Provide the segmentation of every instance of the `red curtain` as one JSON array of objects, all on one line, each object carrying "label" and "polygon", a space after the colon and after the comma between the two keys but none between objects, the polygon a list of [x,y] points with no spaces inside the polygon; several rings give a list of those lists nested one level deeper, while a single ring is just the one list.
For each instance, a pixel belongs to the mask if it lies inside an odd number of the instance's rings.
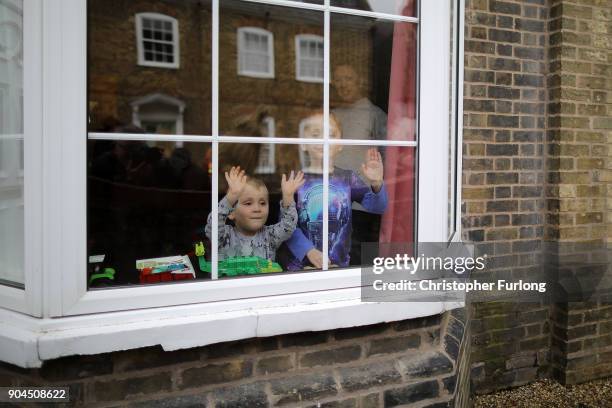
[{"label": "red curtain", "polygon": [[[414,140],[415,136],[416,116],[416,24],[397,22],[394,27],[390,81],[387,133],[387,140]],[[386,211],[383,215],[380,236],[380,243],[400,243],[413,242],[414,216],[414,207],[415,148],[410,147],[387,147],[385,159],[385,183],[388,190],[389,203]],[[413,16],[414,0],[408,0],[403,15]]]}]

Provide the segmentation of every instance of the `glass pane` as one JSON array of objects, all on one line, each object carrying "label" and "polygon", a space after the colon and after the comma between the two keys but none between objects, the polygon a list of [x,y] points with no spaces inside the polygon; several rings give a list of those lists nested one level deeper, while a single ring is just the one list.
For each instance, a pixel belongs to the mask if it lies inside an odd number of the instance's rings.
[{"label": "glass pane", "polygon": [[[116,128],[130,126],[141,128],[143,122],[173,120],[176,134],[211,135],[211,1],[173,1],[171,7],[166,0],[118,1],[121,6],[109,7],[106,0],[88,0],[88,107],[88,131],[93,132],[114,132]],[[180,69],[142,66],[138,65],[138,47],[134,33],[136,28],[135,15],[144,12],[160,13],[177,19],[180,26],[180,38],[174,38],[162,28],[170,22],[144,20],[150,27],[149,37],[172,39],[180,43],[180,55],[173,56],[174,47],[168,44],[144,42],[144,60],[162,63],[179,63]]]},{"label": "glass pane", "polygon": [[[88,253],[89,259],[88,282],[89,288],[146,284],[179,280],[208,279],[209,275],[199,270],[196,247],[202,242],[205,257],[210,255],[210,244],[204,233],[204,222],[211,209],[211,145],[207,143],[149,142],[89,140],[88,145]],[[172,257],[174,266],[162,265],[165,257]]]},{"label": "glass pane", "polygon": [[416,25],[340,14],[331,14],[331,71],[330,105],[342,129],[343,138],[365,140],[414,140],[416,125]]},{"label": "glass pane", "polygon": [[[356,145],[330,145],[329,167],[333,170],[330,175],[329,196],[329,267],[345,267],[351,265],[361,265],[364,260],[379,252],[378,248],[381,243],[385,251],[407,246],[414,242],[414,184],[415,174],[414,149],[409,147],[383,147]],[[340,138],[342,134],[333,115],[330,120],[330,134],[335,138]]]},{"label": "glass pane", "polygon": [[24,284],[24,221],[23,136],[23,22],[22,15],[23,1],[18,0],[10,2],[0,2],[0,283],[23,288]]},{"label": "glass pane", "polygon": [[[219,159],[221,174],[238,165],[249,175],[259,179],[260,183],[252,186],[244,197],[247,208],[243,214],[236,213],[233,217],[243,217],[240,226],[223,219],[219,244],[220,270],[227,268],[228,273],[222,271],[220,277],[252,273],[246,270],[258,264],[252,274],[261,273],[261,265],[272,264],[276,271],[296,271],[321,268],[323,255],[323,144],[287,145],[221,143]],[[362,260],[384,251],[385,256],[414,243],[414,188],[415,174],[414,148],[404,147],[348,146],[334,144],[329,147],[330,182],[328,191],[329,231],[328,255],[330,267],[343,267],[362,264]],[[280,220],[278,203],[281,199],[280,179],[282,174],[300,168],[304,173],[304,184],[298,188],[294,197],[297,213],[296,230],[288,237],[278,238],[283,244],[271,247],[262,244],[263,238],[249,238],[245,231],[255,237],[265,229],[264,225],[272,226]],[[305,138],[321,138],[323,133],[323,115],[314,111],[300,122],[300,135]],[[270,149],[274,149],[276,158],[269,172],[257,173],[264,154],[269,159]],[[267,205],[264,217],[258,209],[256,216],[249,217],[248,210],[261,195]],[[331,115],[330,134],[335,140],[342,137],[341,128],[336,118]],[[240,197],[219,204],[220,210],[230,215],[229,204],[236,201],[240,204]],[[220,198],[228,191],[228,185],[224,177],[220,176]],[[347,155],[357,158],[352,161],[346,159]],[[259,223],[254,227],[248,223],[254,221]],[[366,246],[367,253],[363,254],[362,245]],[[253,255],[262,259],[250,259]]]},{"label": "glass pane", "polygon": [[[295,184],[287,186],[284,193],[282,187],[282,174],[290,175],[291,171],[297,172],[308,167],[304,160],[304,154],[312,148],[320,152],[324,151],[321,145],[251,144],[221,143],[219,149],[220,174],[219,179],[219,278],[248,275],[254,275],[315,268],[312,264],[303,264],[301,261],[313,247],[309,240],[308,229],[320,230],[322,223],[320,202],[310,201],[310,207],[319,205],[318,214],[314,214],[311,209],[300,206],[308,186],[317,180],[320,187],[322,180],[321,174],[309,172],[305,175],[305,183],[301,186]],[[232,168],[239,166],[248,178],[241,181],[239,177],[232,175]],[[224,177],[227,171],[231,183]],[[266,163],[266,168],[262,168],[262,163]]]},{"label": "glass pane", "polygon": [[[374,196],[369,197],[369,190],[359,203],[353,202],[351,261],[352,266],[370,263],[371,255],[390,256],[395,256],[398,250],[409,252],[415,241],[415,215],[414,210],[415,188],[415,150],[411,147],[389,147],[361,146],[361,152],[366,169],[352,169],[362,180],[366,185],[370,185]],[[371,182],[373,172],[379,165],[379,159],[383,162],[383,180],[381,190],[376,192],[376,185]],[[380,159],[375,158],[380,153]]]},{"label": "glass pane", "polygon": [[366,0],[368,1],[360,0],[331,0],[331,6],[341,7],[375,12],[382,13],[393,14],[412,17],[416,16],[416,12],[418,0]]},{"label": "glass pane", "polygon": [[[276,137],[298,137],[300,120],[312,109],[323,109],[323,87],[321,83],[297,81],[295,69],[295,36],[301,34],[323,35],[323,12],[229,0],[220,2],[219,91],[219,123],[221,135],[259,136],[259,128],[245,128],[240,122],[242,117],[255,115],[272,116],[276,119]],[[238,49],[237,32],[240,27],[258,27],[273,33],[274,69],[268,65],[271,61],[261,56],[257,59],[251,53],[240,56],[241,68],[247,68],[244,62],[248,58],[248,72],[251,66],[261,67],[264,72],[273,72],[274,78],[261,78],[247,73],[239,75],[237,68]],[[265,50],[267,56],[267,42],[263,42]]]}]

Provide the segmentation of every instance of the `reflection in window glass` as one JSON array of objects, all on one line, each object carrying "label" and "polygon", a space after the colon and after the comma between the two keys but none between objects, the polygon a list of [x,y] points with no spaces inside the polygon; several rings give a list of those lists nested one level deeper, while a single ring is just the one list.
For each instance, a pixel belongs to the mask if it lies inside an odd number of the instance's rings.
[{"label": "reflection in window glass", "polygon": [[[88,112],[90,132],[115,132],[120,128],[137,127],[150,133],[211,135],[211,16],[211,1],[144,0],[136,2],[129,0],[116,0],[110,8],[106,0],[88,0]],[[179,43],[182,62],[178,68],[178,51]],[[134,21],[141,23],[141,31],[137,31],[139,27]],[[179,69],[167,69],[168,65]],[[180,39],[177,26],[180,26]]]},{"label": "reflection in window glass", "polygon": [[[109,9],[103,0],[88,0],[89,36],[88,106],[90,139],[88,145],[88,244],[89,288],[211,278],[212,208],[218,209],[218,278],[279,272],[322,269],[324,241],[328,241],[330,267],[360,265],[362,243],[414,242],[414,147],[390,147],[381,141],[415,141],[416,83],[416,24],[332,13],[330,47],[330,105],[329,186],[324,186],[324,141],[309,144],[296,138],[323,139],[324,12],[238,0],[219,1],[218,107],[212,110],[211,77],[211,1],[143,0],[138,2],[116,0],[122,7]],[[181,34],[168,36],[166,24],[142,21],[142,36],[152,44],[168,42],[148,57],[166,59],[171,50],[162,49],[172,41],[181,49],[178,69],[139,65],[134,40],[134,19],[138,16],[164,15],[176,20]],[[177,135],[186,134],[211,135],[211,112],[219,114],[218,169],[214,168],[210,138],[197,143],[171,137],[136,141],[124,134]],[[260,143],[237,143],[226,136],[257,136]],[[217,177],[219,202],[212,204],[212,177]],[[296,144],[265,143],[279,137],[295,137]],[[329,224],[324,226],[324,191],[328,191]],[[366,145],[338,143],[339,139],[372,140]],[[112,140],[91,133],[123,133]],[[243,179],[235,167],[239,166],[249,178]],[[282,180],[292,172],[299,179]]]},{"label": "reflection in window glass", "polygon": [[[88,144],[88,252],[89,260],[88,283],[90,288],[191,279],[206,279],[210,277],[198,268],[197,246],[202,242],[203,258],[210,257],[210,244],[204,235],[204,220],[211,207],[211,145],[207,143],[184,143],[181,148],[170,142],[157,142],[90,140]],[[177,268],[168,270],[156,263],[167,257],[184,259],[166,268]],[[137,261],[150,260],[150,270],[137,269]]]},{"label": "reflection in window glass", "polygon": [[[257,136],[258,129],[241,127],[240,118],[251,115],[273,116],[276,120],[276,137],[298,137],[299,121],[309,112],[314,109],[323,109],[323,84],[315,81],[301,81],[296,78],[295,62],[296,58],[295,39],[297,35],[323,36],[323,12],[232,0],[225,0],[220,3],[219,64],[219,127],[221,135],[250,136]],[[247,41],[251,44],[249,53],[243,51],[241,44]],[[246,63],[249,69],[246,74],[240,74]],[[319,75],[319,71],[315,69],[313,75]],[[244,37],[242,33],[247,33],[250,37]],[[318,55],[316,49],[313,54]]]},{"label": "reflection in window glass", "polygon": [[401,15],[404,16],[416,16],[417,0],[331,0],[331,6],[363,10],[381,13]]},{"label": "reflection in window glass", "polygon": [[0,283],[23,288],[24,280],[24,222],[23,137],[23,31],[23,0],[0,2]]},{"label": "reflection in window glass", "polygon": [[322,82],[324,78],[324,47],[323,38],[319,36],[299,35],[296,38],[296,76],[298,80],[310,82]]},{"label": "reflection in window glass", "polygon": [[146,65],[175,68],[179,66],[179,51],[178,24],[177,20],[169,16],[155,13],[141,13],[136,15],[136,26],[138,41],[139,65]]},{"label": "reflection in window glass", "polygon": [[238,74],[240,75],[264,78],[274,78],[274,39],[271,32],[255,27],[240,27],[237,32],[238,40]]},{"label": "reflection in window glass", "polygon": [[331,96],[330,104],[332,111],[340,121],[345,139],[373,140],[389,139],[406,141],[415,139],[416,119],[416,25],[409,23],[392,22],[384,20],[338,14],[331,14]]},{"label": "reflection in window glass", "polygon": [[[275,172],[276,165],[275,164],[275,148],[273,144],[265,144],[261,146],[258,155],[258,164],[254,172],[256,174],[271,174]],[[274,138],[275,136],[275,122],[274,118],[269,116],[262,119],[262,136]]]}]

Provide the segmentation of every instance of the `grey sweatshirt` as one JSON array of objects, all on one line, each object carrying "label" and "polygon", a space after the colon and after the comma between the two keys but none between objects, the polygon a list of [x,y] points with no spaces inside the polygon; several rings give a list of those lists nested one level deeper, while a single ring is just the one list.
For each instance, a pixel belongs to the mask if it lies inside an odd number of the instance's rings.
[{"label": "grey sweatshirt", "polygon": [[[226,221],[233,208],[225,196],[219,203],[218,216],[218,223],[219,235],[218,244],[219,248],[218,255],[218,259],[223,260],[230,257],[256,256],[274,261],[276,257],[276,252],[282,243],[290,238],[296,228],[297,222],[297,212],[295,202],[286,208],[281,205],[280,210],[281,213],[279,222],[270,226],[265,226],[253,236],[246,236],[237,231],[234,226],[226,225]],[[212,212],[208,216],[205,232],[208,239],[211,239],[212,229]]]}]

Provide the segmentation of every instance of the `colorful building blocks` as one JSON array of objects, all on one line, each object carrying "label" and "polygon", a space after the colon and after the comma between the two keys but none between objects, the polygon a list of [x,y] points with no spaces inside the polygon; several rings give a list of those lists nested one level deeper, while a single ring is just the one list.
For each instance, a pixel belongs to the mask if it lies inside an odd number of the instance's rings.
[{"label": "colorful building blocks", "polygon": [[[283,271],[280,265],[271,260],[253,256],[254,257],[234,257],[223,260],[218,263],[218,277],[226,277],[245,275],[254,275],[264,273],[274,273]],[[205,251],[203,242],[195,243],[195,254],[198,258],[198,262],[201,272],[212,273],[212,267],[211,262],[205,260]]]},{"label": "colorful building blocks", "polygon": [[136,263],[136,267],[139,272],[139,277],[140,283],[153,283],[170,281],[196,279],[195,272],[187,255],[180,256],[139,260]]},{"label": "colorful building blocks", "polygon": [[[265,273],[274,273],[283,271],[279,264],[269,260],[259,257],[232,257],[219,262],[218,265],[218,277],[227,277],[247,275],[255,275]],[[203,257],[198,259],[200,268],[203,272],[210,273],[212,270],[211,263],[203,259]]]}]

